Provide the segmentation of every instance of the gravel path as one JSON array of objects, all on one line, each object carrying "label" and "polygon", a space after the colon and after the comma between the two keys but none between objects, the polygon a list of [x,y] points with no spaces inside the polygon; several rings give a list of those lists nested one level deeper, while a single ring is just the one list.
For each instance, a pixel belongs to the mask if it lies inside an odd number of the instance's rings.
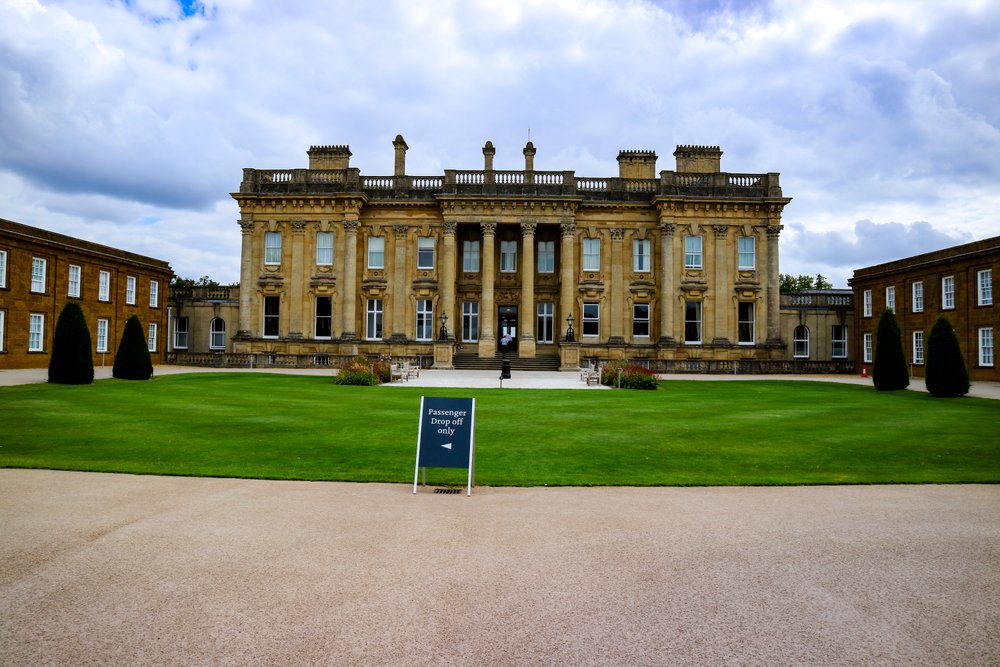
[{"label": "gravel path", "polygon": [[472,498],[397,485],[179,478],[0,469],[0,664],[7,665],[820,665],[1000,665],[1000,485],[743,488],[474,488]]}]

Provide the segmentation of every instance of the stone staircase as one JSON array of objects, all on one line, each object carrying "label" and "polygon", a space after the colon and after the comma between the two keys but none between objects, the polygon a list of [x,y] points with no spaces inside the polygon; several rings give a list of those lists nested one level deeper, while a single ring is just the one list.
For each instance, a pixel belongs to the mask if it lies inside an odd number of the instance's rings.
[{"label": "stone staircase", "polygon": [[[507,358],[510,362],[512,371],[559,371],[561,362],[559,355],[539,355],[533,358],[521,358],[515,353],[508,353]],[[458,353],[453,356],[453,365],[456,370],[495,370],[499,373],[502,367],[503,355],[498,353],[493,357],[481,358],[477,355],[472,353]]]}]

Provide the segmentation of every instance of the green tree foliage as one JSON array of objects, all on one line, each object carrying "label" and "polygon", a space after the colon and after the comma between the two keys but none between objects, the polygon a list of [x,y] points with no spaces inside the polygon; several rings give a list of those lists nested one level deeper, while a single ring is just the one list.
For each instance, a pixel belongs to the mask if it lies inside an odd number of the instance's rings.
[{"label": "green tree foliage", "polygon": [[91,337],[82,308],[78,303],[71,301],[66,303],[60,314],[55,327],[52,350],[48,371],[48,381],[52,383],[67,384],[92,384],[94,377],[94,371],[91,347]]},{"label": "green tree foliage", "polygon": [[925,385],[930,394],[937,397],[958,397],[968,393],[970,386],[969,377],[956,334],[948,319],[942,316],[938,318],[932,329],[928,340],[925,364]]},{"label": "green tree foliage", "polygon": [[143,328],[137,315],[133,314],[127,319],[121,340],[115,357],[113,369],[113,377],[120,379],[137,380],[147,380],[153,375],[153,368]]},{"label": "green tree foliage", "polygon": [[875,351],[872,373],[875,388],[879,391],[892,391],[905,389],[909,384],[909,377],[903,349],[901,333],[893,311],[885,308],[880,317],[876,333]]},{"label": "green tree foliage", "polygon": [[781,293],[796,293],[810,289],[832,289],[833,285],[820,273],[815,278],[807,275],[792,276],[791,274],[780,274],[779,279],[779,289]]}]

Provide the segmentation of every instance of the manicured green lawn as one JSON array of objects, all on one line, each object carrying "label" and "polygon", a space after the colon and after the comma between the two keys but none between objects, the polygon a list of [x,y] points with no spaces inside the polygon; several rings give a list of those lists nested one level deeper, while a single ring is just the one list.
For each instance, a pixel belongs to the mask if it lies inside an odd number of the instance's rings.
[{"label": "manicured green lawn", "polygon": [[[147,382],[104,380],[90,386],[34,385],[0,388],[0,466],[163,474],[290,479],[412,482],[420,395],[476,398],[476,483],[487,485],[719,485],[1000,482],[1000,401],[970,398],[936,400],[921,392],[877,393],[873,388],[817,382],[777,381],[729,382],[665,381],[658,392],[614,391],[341,387],[322,377],[258,374],[205,374],[163,376]],[[461,483],[465,471],[429,469],[429,483]]]}]

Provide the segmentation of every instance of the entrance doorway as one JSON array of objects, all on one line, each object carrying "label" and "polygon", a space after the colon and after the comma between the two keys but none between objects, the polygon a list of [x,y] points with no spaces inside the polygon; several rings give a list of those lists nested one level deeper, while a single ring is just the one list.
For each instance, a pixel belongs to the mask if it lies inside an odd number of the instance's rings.
[{"label": "entrance doorway", "polygon": [[[499,349],[503,352],[516,352],[518,344],[517,324],[518,320],[518,306],[499,306],[498,311],[498,317],[500,325],[499,330],[501,344]],[[510,341],[507,345],[503,345],[502,341],[507,339],[509,335]]]}]

